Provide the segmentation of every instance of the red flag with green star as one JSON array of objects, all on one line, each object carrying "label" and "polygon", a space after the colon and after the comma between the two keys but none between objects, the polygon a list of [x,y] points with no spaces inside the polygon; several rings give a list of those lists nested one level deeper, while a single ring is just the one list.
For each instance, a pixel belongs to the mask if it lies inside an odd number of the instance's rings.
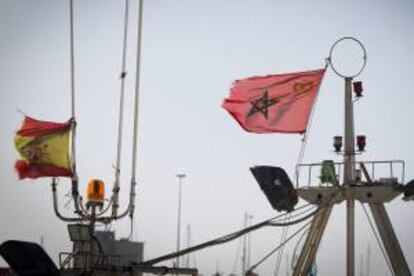
[{"label": "red flag with green star", "polygon": [[320,69],[311,71],[253,77],[236,81],[231,90],[229,98],[225,99],[222,105],[239,124],[248,132],[261,133],[279,132],[286,133],[305,133],[310,114],[324,74],[326,69]]}]

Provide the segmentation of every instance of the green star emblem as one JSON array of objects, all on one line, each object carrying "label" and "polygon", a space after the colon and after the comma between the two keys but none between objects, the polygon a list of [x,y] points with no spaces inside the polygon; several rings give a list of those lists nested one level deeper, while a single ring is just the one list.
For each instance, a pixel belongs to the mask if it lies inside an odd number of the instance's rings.
[{"label": "green star emblem", "polygon": [[252,116],[253,115],[258,112],[262,113],[265,118],[268,119],[268,108],[271,106],[275,105],[278,101],[277,99],[269,99],[268,95],[268,91],[266,90],[262,97],[261,97],[258,99],[250,102],[250,103],[252,106],[247,116],[248,117]]}]

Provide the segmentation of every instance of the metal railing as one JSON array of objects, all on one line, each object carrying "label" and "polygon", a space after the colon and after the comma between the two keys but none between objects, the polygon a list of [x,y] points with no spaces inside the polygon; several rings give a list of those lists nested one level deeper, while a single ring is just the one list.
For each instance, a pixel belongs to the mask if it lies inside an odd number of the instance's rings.
[{"label": "metal railing", "polygon": [[[329,164],[333,166],[336,179],[338,183],[342,183],[344,162],[334,162],[328,159],[325,162],[319,163],[297,164],[295,171],[295,180],[296,188],[309,186],[322,186],[325,184],[320,180],[322,167],[326,165],[329,160]],[[374,182],[383,178],[395,178],[398,183],[405,183],[405,162],[402,160],[388,160],[384,161],[358,161],[354,163],[357,170],[359,169],[359,164],[363,163],[369,172],[373,181]],[[305,173],[302,172],[304,168]]]},{"label": "metal railing", "polygon": [[[93,271],[98,275],[105,273],[104,275],[109,275],[108,273],[113,273],[111,275],[119,275],[128,270],[129,275],[143,275],[140,273],[146,273],[160,275],[170,274],[179,275],[198,275],[198,270],[194,268],[182,268],[159,266],[145,265],[138,263],[123,263],[122,259],[133,257],[133,255],[108,255],[93,253],[85,251],[79,251],[74,253],[70,252],[63,252],[59,254],[59,262],[62,270],[73,270],[89,272]],[[76,258],[81,258],[81,260],[77,260],[77,265],[74,264]]]}]

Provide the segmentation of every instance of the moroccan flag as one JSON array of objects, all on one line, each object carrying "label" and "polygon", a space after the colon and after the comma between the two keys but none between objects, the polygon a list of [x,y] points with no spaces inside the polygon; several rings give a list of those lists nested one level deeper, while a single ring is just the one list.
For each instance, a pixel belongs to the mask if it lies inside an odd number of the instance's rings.
[{"label": "moroccan flag", "polygon": [[241,126],[247,131],[257,133],[281,132],[286,133],[305,133],[309,117],[325,71],[324,69],[310,71],[304,72],[253,77],[236,81],[231,90],[229,98],[225,99],[222,105]]},{"label": "moroccan flag", "polygon": [[36,120],[26,116],[22,126],[17,132],[14,140],[16,148],[22,158],[16,162],[15,167],[19,175],[19,179],[27,178],[50,177],[64,176],[69,177],[72,175],[70,167],[69,152],[69,144],[70,122],[64,123],[59,123]]}]

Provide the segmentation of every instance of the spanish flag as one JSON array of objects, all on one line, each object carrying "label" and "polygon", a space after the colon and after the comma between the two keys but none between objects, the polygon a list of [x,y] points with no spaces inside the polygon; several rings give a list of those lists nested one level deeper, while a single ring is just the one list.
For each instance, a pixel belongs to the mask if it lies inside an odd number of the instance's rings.
[{"label": "spanish flag", "polygon": [[72,176],[69,155],[69,135],[71,126],[70,122],[62,123],[49,122],[45,121],[40,121],[26,116],[22,126],[17,132],[14,140],[15,146],[22,159],[18,160],[15,165],[17,171],[20,179],[28,178],[49,177],[57,177],[59,176],[68,177]]}]

